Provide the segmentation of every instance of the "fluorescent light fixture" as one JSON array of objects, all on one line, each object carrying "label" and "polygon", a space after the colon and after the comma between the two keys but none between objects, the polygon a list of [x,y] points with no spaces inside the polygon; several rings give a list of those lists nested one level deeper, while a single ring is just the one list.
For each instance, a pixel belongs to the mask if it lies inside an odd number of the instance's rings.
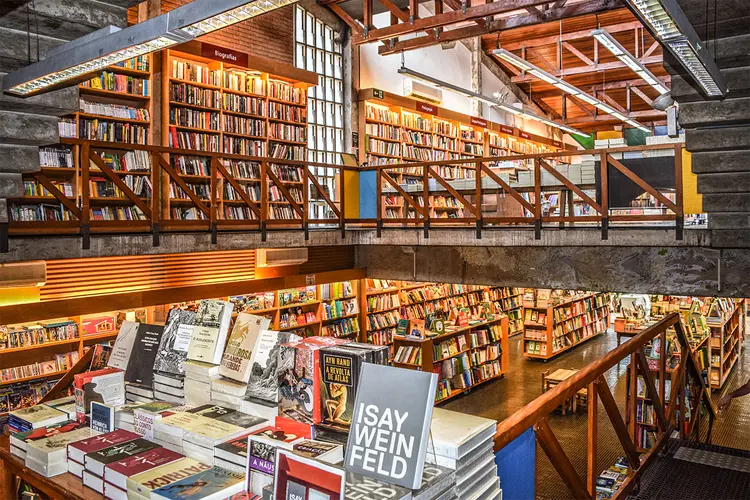
[{"label": "fluorescent light fixture", "polygon": [[637,58],[624,48],[609,32],[604,29],[597,29],[592,32],[592,36],[603,46],[622,62],[635,72],[661,95],[669,91],[668,90],[646,66],[640,62]]},{"label": "fluorescent light fixture", "polygon": [[[638,128],[647,129],[639,123],[629,119],[611,107],[605,104],[597,98],[586,93],[565,81],[545,71],[520,57],[505,49],[495,49],[492,53],[505,61],[521,69],[577,98],[626,123],[634,122]],[[639,65],[638,70],[642,69]]]},{"label": "fluorescent light fixture", "polygon": [[651,32],[654,36],[686,69],[708,97],[722,97],[726,95],[727,89],[726,81],[706,47],[700,39],[676,0],[625,0],[626,4]]},{"label": "fluorescent light fixture", "polygon": [[199,36],[250,18],[271,10],[293,3],[298,0],[195,0],[167,13],[121,30],[108,28],[61,46],[50,52],[48,58],[8,74],[3,78],[3,91],[13,95],[24,97],[56,88],[91,73],[100,71],[109,66],[181,43],[187,42]]},{"label": "fluorescent light fixture", "polygon": [[398,73],[423,82],[429,85],[459,94],[474,99],[484,102],[492,106],[515,115],[527,118],[541,122],[564,131],[582,136],[588,136],[588,134],[568,126],[545,118],[502,102],[491,97],[486,96],[431,77],[402,66],[398,71]]}]

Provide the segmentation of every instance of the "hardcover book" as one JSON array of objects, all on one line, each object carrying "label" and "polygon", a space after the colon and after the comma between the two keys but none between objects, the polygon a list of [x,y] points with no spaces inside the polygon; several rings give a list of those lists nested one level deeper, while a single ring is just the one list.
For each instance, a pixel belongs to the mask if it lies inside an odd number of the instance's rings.
[{"label": "hardcover book", "polygon": [[9,421],[14,427],[24,430],[31,430],[61,423],[68,420],[68,413],[43,404],[39,404],[22,409],[13,411],[9,413]]},{"label": "hardcover book", "polygon": [[164,448],[156,448],[135,456],[131,456],[115,462],[106,465],[103,477],[105,481],[118,487],[124,490],[127,489],[127,479],[136,475],[176,461],[184,458],[184,456]]},{"label": "hardcover book", "polygon": [[115,430],[115,407],[94,401],[92,401],[90,408],[90,424],[91,428],[98,432],[105,433]]},{"label": "hardcover book", "polygon": [[151,500],[222,500],[244,490],[245,474],[232,472],[218,467],[214,467],[198,473],[192,476],[175,482],[151,492]]},{"label": "hardcover book", "polygon": [[322,423],[330,427],[348,430],[353,415],[360,370],[368,355],[372,355],[372,352],[347,345],[324,347],[320,352],[321,396],[323,408]]},{"label": "hardcover book", "polygon": [[187,356],[189,346],[194,327],[196,317],[196,313],[176,308],[170,311],[160,343],[157,355],[153,367],[155,371],[178,375],[185,375],[185,370],[183,364]]},{"label": "hardcover book", "polygon": [[484,442],[492,438],[496,430],[497,422],[493,420],[451,411],[439,408],[433,410],[430,429],[432,438],[428,444],[428,453],[446,457],[452,459],[459,459]]},{"label": "hardcover book", "polygon": [[277,461],[274,480],[274,500],[338,500],[344,496],[345,488],[344,470],[316,460],[299,456],[288,450],[279,449],[277,455]]},{"label": "hardcover book", "polygon": [[108,361],[107,366],[125,371],[128,367],[129,362],[138,331],[139,323],[132,321],[123,321],[121,325]]},{"label": "hardcover book", "polygon": [[84,465],[86,470],[102,478],[105,465],[160,447],[155,443],[139,438],[134,440],[114,445],[85,455],[84,460]]},{"label": "hardcover book", "polygon": [[180,480],[190,477],[203,471],[210,470],[213,466],[188,458],[183,458],[173,462],[127,478],[127,486],[128,492],[144,497],[149,499],[152,491],[168,485]]},{"label": "hardcover book", "polygon": [[265,317],[253,315],[242,311],[237,317],[222,358],[219,374],[223,376],[246,384],[250,376],[252,352],[259,334],[263,330],[267,330],[270,324],[270,319]]},{"label": "hardcover book", "polygon": [[337,464],[343,460],[343,448],[341,445],[314,440],[301,440],[293,443],[293,451],[298,455],[323,461],[332,464]]},{"label": "hardcover book", "polygon": [[154,371],[153,367],[158,351],[164,327],[162,326],[141,323],[138,328],[136,338],[133,347],[133,355],[131,360],[125,373],[125,380],[129,382],[139,384],[148,387],[152,387]]},{"label": "hardcover book", "polygon": [[221,362],[222,355],[226,344],[228,330],[233,310],[233,303],[216,300],[201,300],[196,318],[195,325],[189,345],[187,358],[193,360],[200,361],[217,365]]},{"label": "hardcover book", "polygon": [[278,332],[266,330],[260,332],[252,352],[250,363],[251,367],[246,397],[252,398],[268,402],[274,406],[278,406],[278,354],[281,344],[300,340],[301,338],[288,332]]},{"label": "hardcover book", "polygon": [[66,448],[69,443],[90,437],[96,434],[90,427],[78,427],[65,432],[59,432],[51,436],[38,440],[27,442],[26,450],[27,454],[26,459],[31,459],[47,465],[55,463],[64,462],[67,460]]},{"label": "hardcover book", "polygon": [[119,444],[140,438],[139,434],[120,429],[105,434],[101,434],[68,444],[67,451],[67,457],[79,463],[84,463],[84,458],[86,454],[91,453]]},{"label": "hardcover book", "polygon": [[234,439],[218,444],[214,448],[214,457],[219,458],[243,467],[243,471],[247,465],[248,457],[248,437],[249,433],[247,433]]},{"label": "hardcover book", "polygon": [[[366,363],[362,366],[355,404],[355,408],[345,456],[346,471],[352,471],[412,489],[418,489],[421,485],[437,383],[437,374]],[[382,445],[380,441],[393,444],[389,446]]]},{"label": "hardcover book", "polygon": [[83,425],[76,421],[67,421],[59,424],[27,431],[18,432],[10,434],[10,442],[11,446],[25,452],[26,451],[28,442],[35,441],[49,437],[59,433],[66,433],[77,428],[81,428]]},{"label": "hardcover book", "polygon": [[76,415],[79,422],[85,423],[87,414],[90,409],[90,402],[95,401],[114,406],[119,406],[125,404],[124,374],[121,370],[112,368],[74,375],[74,380],[76,404]]}]

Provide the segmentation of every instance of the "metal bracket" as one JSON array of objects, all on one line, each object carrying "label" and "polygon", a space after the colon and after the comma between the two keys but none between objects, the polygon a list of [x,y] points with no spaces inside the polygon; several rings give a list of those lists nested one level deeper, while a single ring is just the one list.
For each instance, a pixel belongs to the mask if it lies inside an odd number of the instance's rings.
[{"label": "metal bracket", "polygon": [[466,0],[462,0],[461,5],[461,9],[463,14],[466,14],[467,10],[467,2]]},{"label": "metal bracket", "polygon": [[211,244],[213,245],[217,244],[217,222],[213,222],[212,224],[211,222]]},{"label": "metal bracket", "polygon": [[304,231],[304,237],[305,241],[308,241],[309,239],[309,227],[308,223],[304,223],[303,227]]},{"label": "metal bracket", "polygon": [[382,220],[378,220],[376,224],[376,236],[377,238],[381,238],[382,232]]},{"label": "metal bracket", "polygon": [[81,224],[82,247],[83,250],[90,250],[90,226],[87,224]]},{"label": "metal bracket", "polygon": [[6,221],[5,223],[0,223],[0,253],[9,253],[9,225]]},{"label": "metal bracket", "polygon": [[157,247],[161,246],[160,245],[160,227],[158,223],[154,223],[153,225],[152,223],[152,246]]},{"label": "metal bracket", "polygon": [[440,29],[438,28],[436,28],[432,31],[434,31],[435,40],[439,40],[440,34]]},{"label": "metal bracket", "polygon": [[369,29],[366,25],[363,30],[363,37],[368,39]]},{"label": "metal bracket", "polygon": [[608,219],[609,218],[605,217],[602,220],[602,240],[608,240],[608,234],[609,224]]},{"label": "metal bracket", "polygon": [[409,18],[410,22],[410,24],[412,24],[413,25],[415,21],[415,17],[414,14],[410,14]]}]

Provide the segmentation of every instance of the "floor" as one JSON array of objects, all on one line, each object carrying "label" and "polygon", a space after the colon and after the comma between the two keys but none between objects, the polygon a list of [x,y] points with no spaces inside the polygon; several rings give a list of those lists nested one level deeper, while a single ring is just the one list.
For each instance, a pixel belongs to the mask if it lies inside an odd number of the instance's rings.
[{"label": "floor", "polygon": [[[541,394],[541,373],[549,368],[552,372],[558,368],[581,368],[617,346],[616,334],[610,332],[601,335],[547,362],[526,360],[523,356],[520,335],[510,339],[510,358],[508,374],[504,378],[487,384],[444,404],[444,408],[499,420],[503,420],[530,402]],[[750,450],[750,395],[742,399],[735,400],[728,410],[720,415],[714,426],[712,444]],[[581,477],[586,477],[586,447],[587,417],[585,410],[573,415],[553,415],[550,420],[551,427]],[[572,498],[544,453],[537,447],[537,459],[536,490],[538,499],[551,500]],[[603,470],[613,463],[623,452],[603,408],[599,405],[598,469]],[[606,373],[605,378],[623,412],[625,400],[627,359]],[[724,392],[730,392],[744,383],[750,376],[750,351],[745,349],[723,391],[714,393],[715,402]]]}]

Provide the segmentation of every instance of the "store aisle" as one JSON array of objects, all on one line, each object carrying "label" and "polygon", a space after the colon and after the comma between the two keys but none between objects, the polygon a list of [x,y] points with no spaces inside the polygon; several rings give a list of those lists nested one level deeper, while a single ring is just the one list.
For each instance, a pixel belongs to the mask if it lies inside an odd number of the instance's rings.
[{"label": "store aisle", "polygon": [[[443,405],[444,408],[495,419],[501,421],[530,402],[542,393],[541,378],[542,371],[563,368],[582,368],[617,346],[617,340],[614,332],[608,332],[546,363],[526,360],[522,354],[522,345],[520,336],[510,339],[510,351],[509,374],[504,378],[480,387]],[[728,411],[720,415],[714,427],[711,443],[750,450],[750,395],[742,399],[736,399]],[[584,478],[586,471],[586,445],[587,416],[585,410],[579,410],[577,414],[563,416],[557,413],[551,417],[550,424],[579,474]],[[537,446],[537,499],[552,500],[572,498],[544,453]],[[624,453],[614,433],[602,405],[599,406],[599,437],[598,470],[605,469]],[[610,370],[605,377],[624,413],[627,360]],[[750,378],[750,351],[745,349],[734,371],[725,385],[725,392],[731,392]],[[716,402],[723,392],[717,392],[713,396]]]}]

